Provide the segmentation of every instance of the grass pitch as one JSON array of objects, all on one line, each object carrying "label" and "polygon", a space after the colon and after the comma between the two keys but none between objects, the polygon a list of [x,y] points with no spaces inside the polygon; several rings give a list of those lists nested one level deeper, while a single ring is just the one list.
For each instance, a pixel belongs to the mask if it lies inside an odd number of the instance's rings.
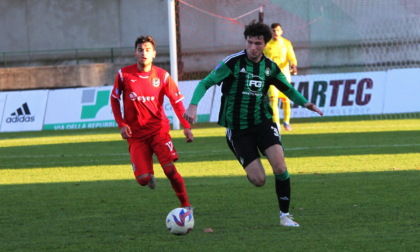
[{"label": "grass pitch", "polygon": [[[267,161],[263,159],[268,177],[266,185],[260,188],[253,187],[247,180],[242,169],[226,145],[224,129],[211,124],[198,124],[193,130],[195,142],[186,144],[181,131],[171,131],[180,158],[176,165],[185,179],[191,203],[195,206],[195,228],[190,234],[180,237],[172,235],[165,228],[165,217],[170,210],[179,205],[167,179],[156,162],[155,167],[158,184],[155,190],[140,187],[133,177],[125,141],[121,140],[117,129],[0,133],[0,251],[419,251],[418,235],[420,231],[419,197],[420,139],[420,119],[405,120],[388,120],[294,123],[294,132],[282,132],[286,158],[292,181],[292,197],[291,212],[302,227],[290,228],[280,227],[272,173]],[[213,228],[213,233],[202,232],[207,228]]]}]

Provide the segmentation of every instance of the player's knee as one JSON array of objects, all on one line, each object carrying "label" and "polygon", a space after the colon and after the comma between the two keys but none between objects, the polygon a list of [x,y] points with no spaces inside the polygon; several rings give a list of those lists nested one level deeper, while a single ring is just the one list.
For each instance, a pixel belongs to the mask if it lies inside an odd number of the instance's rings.
[{"label": "player's knee", "polygon": [[254,186],[259,187],[263,186],[265,184],[266,180],[265,176],[255,176],[251,178],[252,177],[247,176],[249,181],[250,181]]},{"label": "player's knee", "polygon": [[277,165],[272,167],[273,169],[274,174],[282,174],[286,172],[287,171],[287,167],[284,165],[279,165],[281,164]]},{"label": "player's knee", "polygon": [[148,175],[141,175],[136,177],[137,182],[142,186],[146,186],[149,182],[150,178],[150,174],[146,174]]},{"label": "player's knee", "polygon": [[265,178],[263,179],[258,179],[254,180],[253,185],[254,183],[254,186],[258,187],[262,187],[265,183],[266,182]]},{"label": "player's knee", "polygon": [[172,164],[167,164],[169,165],[165,165],[162,167],[165,175],[170,179],[171,178],[177,173],[176,167]]}]

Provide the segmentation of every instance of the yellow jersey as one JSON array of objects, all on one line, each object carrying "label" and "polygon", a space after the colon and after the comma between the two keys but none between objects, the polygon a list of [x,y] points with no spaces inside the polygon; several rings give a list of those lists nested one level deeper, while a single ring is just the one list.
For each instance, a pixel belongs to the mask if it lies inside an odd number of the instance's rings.
[{"label": "yellow jersey", "polygon": [[290,73],[289,64],[297,66],[297,60],[293,48],[292,43],[288,40],[282,37],[278,41],[271,39],[267,44],[264,50],[264,54],[276,63],[286,77],[289,82],[291,81],[291,77]]}]

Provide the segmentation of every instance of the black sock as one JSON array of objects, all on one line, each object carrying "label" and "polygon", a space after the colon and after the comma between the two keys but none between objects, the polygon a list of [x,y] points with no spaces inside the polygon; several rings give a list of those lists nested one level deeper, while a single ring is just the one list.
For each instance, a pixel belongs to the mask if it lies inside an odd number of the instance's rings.
[{"label": "black sock", "polygon": [[288,179],[281,181],[277,179],[275,181],[276,192],[279,205],[280,211],[284,213],[288,213],[289,211],[289,207],[290,203],[291,193],[290,178],[286,178]]}]

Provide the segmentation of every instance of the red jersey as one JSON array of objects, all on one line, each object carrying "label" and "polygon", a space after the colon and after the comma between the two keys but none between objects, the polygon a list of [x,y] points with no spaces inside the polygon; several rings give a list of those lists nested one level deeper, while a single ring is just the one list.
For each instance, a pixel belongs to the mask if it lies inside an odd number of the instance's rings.
[{"label": "red jersey", "polygon": [[[120,69],[116,77],[111,96],[111,104],[115,120],[120,128],[126,125],[130,126],[133,138],[141,138],[158,131],[162,132],[164,131],[169,132],[170,127],[168,119],[163,108],[164,96],[167,96],[176,114],[184,128],[190,128],[190,125],[182,116],[185,111],[182,101],[184,97],[181,93],[177,85],[166,70],[153,66],[149,72],[142,72],[138,69],[136,64],[134,64]],[[122,95],[124,110],[123,115],[121,114],[120,101]]]}]

